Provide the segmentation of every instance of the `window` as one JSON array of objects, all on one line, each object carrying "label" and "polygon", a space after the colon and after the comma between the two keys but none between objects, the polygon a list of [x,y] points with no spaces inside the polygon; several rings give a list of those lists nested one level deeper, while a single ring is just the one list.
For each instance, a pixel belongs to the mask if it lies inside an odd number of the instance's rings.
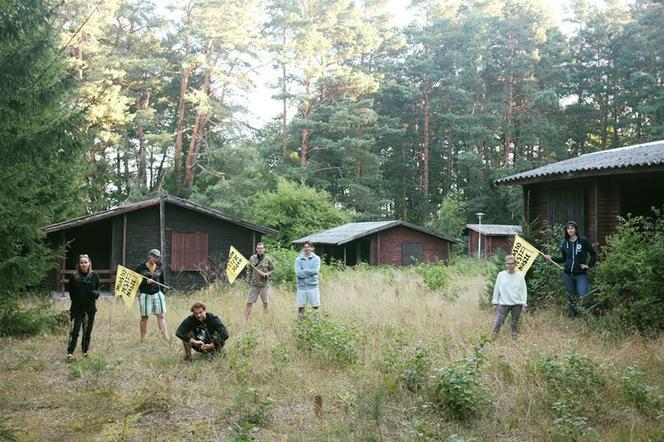
[{"label": "window", "polygon": [[584,211],[585,213],[584,200],[585,194],[583,188],[575,188],[562,190],[550,191],[548,204],[549,220],[549,224],[565,224],[568,220],[573,220],[577,222],[579,228],[578,232],[585,232],[584,219]]},{"label": "window", "polygon": [[415,264],[419,262],[423,262],[423,244],[420,242],[402,242],[402,265],[410,265]]},{"label": "window", "polygon": [[170,266],[172,271],[199,271],[208,269],[208,233],[183,233],[173,232],[171,240],[171,261]]}]

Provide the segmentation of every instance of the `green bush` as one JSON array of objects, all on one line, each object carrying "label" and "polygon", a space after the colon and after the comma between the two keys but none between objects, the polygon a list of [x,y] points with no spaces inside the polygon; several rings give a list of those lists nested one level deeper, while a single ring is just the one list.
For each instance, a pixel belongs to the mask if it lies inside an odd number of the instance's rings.
[{"label": "green bush", "polygon": [[[528,303],[531,308],[543,308],[556,306],[561,307],[567,304],[567,296],[562,281],[562,269],[538,255],[526,277],[528,288]],[[540,228],[533,234],[524,235],[526,239],[544,253],[554,256],[560,255],[560,246],[564,238],[563,236],[564,228],[558,224]],[[531,225],[527,230],[534,230]]]},{"label": "green bush", "polygon": [[254,329],[250,329],[242,336],[237,339],[233,347],[229,360],[229,365],[230,369],[239,374],[241,379],[244,379],[243,373],[250,366],[250,359],[258,345],[258,338]]},{"label": "green bush", "polygon": [[629,329],[635,329],[647,336],[656,336],[664,330],[664,217],[656,210],[653,217],[637,217],[621,219],[617,232],[607,238],[602,259],[597,269],[595,284],[599,291],[597,299],[601,302],[600,308],[609,315],[617,318],[613,323],[623,324]]},{"label": "green bush", "polygon": [[342,324],[337,323],[330,319],[321,317],[317,315],[297,320],[294,329],[295,338],[298,346],[309,352],[322,361],[341,367],[354,364],[359,358],[358,342],[361,336],[356,329]]},{"label": "green bush", "polygon": [[283,284],[292,286],[294,289],[296,281],[294,266],[295,260],[299,253],[299,252],[293,249],[276,245],[270,247],[266,253],[272,258],[275,266],[275,271],[271,278],[272,284]]},{"label": "green bush", "polygon": [[440,412],[449,417],[459,420],[467,420],[479,413],[482,407],[488,403],[488,389],[479,381],[480,367],[484,357],[478,347],[474,356],[459,359],[452,363],[438,370],[434,377],[430,392],[431,401]]},{"label": "green bush", "polygon": [[447,287],[449,285],[450,279],[446,267],[441,264],[420,264],[416,266],[416,271],[422,276],[424,283],[429,290],[436,290]]},{"label": "green bush", "polygon": [[572,351],[565,354],[562,358],[556,357],[547,357],[538,360],[535,365],[536,369],[544,378],[550,388],[560,393],[568,393],[576,395],[584,394],[589,395],[595,393],[600,387],[604,386],[606,382],[599,369],[593,361],[584,355],[580,355]]},{"label": "green bush", "polygon": [[42,301],[33,307],[27,308],[22,308],[16,298],[9,298],[0,303],[0,336],[30,336],[66,328],[69,321],[69,311],[55,310],[48,301]]},{"label": "green bush", "polygon": [[628,366],[627,373],[620,377],[620,384],[628,401],[635,405],[640,411],[649,416],[658,419],[664,419],[664,398],[658,394],[657,388],[644,383],[642,379],[642,372],[637,366]]}]

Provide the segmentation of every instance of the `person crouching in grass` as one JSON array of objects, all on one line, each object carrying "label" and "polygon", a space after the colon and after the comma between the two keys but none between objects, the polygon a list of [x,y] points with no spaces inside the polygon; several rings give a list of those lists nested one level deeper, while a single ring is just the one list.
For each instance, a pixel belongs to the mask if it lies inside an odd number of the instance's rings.
[{"label": "person crouching in grass", "polygon": [[206,311],[206,306],[200,302],[195,302],[191,307],[192,314],[183,320],[176,332],[176,336],[183,341],[185,356],[185,360],[192,360],[192,349],[200,353],[211,354],[221,350],[229,336],[226,328],[218,316]]}]

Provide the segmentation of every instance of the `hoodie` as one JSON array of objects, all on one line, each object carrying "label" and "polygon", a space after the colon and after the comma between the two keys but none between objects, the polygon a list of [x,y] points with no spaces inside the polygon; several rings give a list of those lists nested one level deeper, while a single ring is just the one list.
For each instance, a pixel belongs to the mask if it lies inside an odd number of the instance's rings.
[{"label": "hoodie", "polygon": [[[597,254],[587,238],[579,234],[578,227],[574,220],[565,224],[565,239],[561,244],[561,256],[551,258],[554,262],[564,263],[564,272],[570,275],[586,274],[586,270],[579,267],[583,264],[593,267],[597,259]],[[576,229],[576,240],[572,241],[567,231],[568,225],[573,225]]]}]

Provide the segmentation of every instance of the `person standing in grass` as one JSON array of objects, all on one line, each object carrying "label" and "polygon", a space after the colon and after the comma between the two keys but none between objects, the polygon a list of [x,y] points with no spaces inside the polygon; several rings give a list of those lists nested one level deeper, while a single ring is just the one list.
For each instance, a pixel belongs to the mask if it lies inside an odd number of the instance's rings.
[{"label": "person standing in grass", "polygon": [[248,319],[251,313],[253,304],[257,302],[259,295],[263,304],[263,310],[264,314],[268,314],[268,306],[270,291],[270,286],[269,277],[274,273],[275,269],[274,263],[270,257],[265,254],[265,245],[260,241],[256,246],[256,253],[249,258],[249,266],[247,266],[247,281],[249,285],[249,291],[245,311],[245,318]]},{"label": "person standing in grass", "polygon": [[70,314],[70,326],[67,350],[67,360],[73,360],[75,348],[78,340],[79,334],[82,328],[82,352],[84,357],[87,357],[89,349],[96,310],[96,301],[99,296],[99,279],[97,274],[93,272],[91,260],[87,254],[80,254],[75,273],[69,279],[69,293],[71,301]]},{"label": "person standing in grass", "polygon": [[313,251],[313,244],[309,241],[305,241],[301,252],[296,259],[294,264],[297,281],[297,296],[298,318],[304,318],[305,307],[308,303],[316,311],[320,305],[319,280],[319,276],[321,263],[320,258]]},{"label": "person standing in grass", "polygon": [[185,318],[176,331],[176,336],[183,341],[185,356],[185,360],[192,360],[192,349],[200,353],[211,354],[221,350],[229,336],[226,328],[219,317],[206,311],[206,306],[200,302],[195,302],[191,308],[192,315]]},{"label": "person standing in grass", "polygon": [[497,316],[492,331],[492,335],[496,336],[504,322],[509,312],[511,315],[511,329],[512,337],[516,337],[519,318],[521,313],[526,311],[527,303],[527,288],[524,276],[521,272],[516,272],[516,262],[513,255],[506,255],[505,260],[506,270],[501,271],[498,275],[494,287],[492,303],[494,311],[497,311]]},{"label": "person standing in grass", "polygon": [[563,281],[567,294],[570,315],[573,317],[577,315],[577,300],[583,300],[588,293],[589,284],[587,274],[588,269],[596,264],[597,254],[590,242],[586,237],[578,235],[578,224],[574,221],[568,221],[565,227],[565,239],[561,245],[561,256],[557,257],[552,257],[549,255],[544,255],[545,259],[560,263],[564,263],[563,276]]},{"label": "person standing in grass", "polygon": [[151,249],[145,262],[136,267],[135,271],[144,277],[139,287],[139,306],[141,315],[140,326],[140,332],[141,342],[144,338],[147,331],[147,322],[150,315],[155,315],[158,321],[158,325],[165,339],[169,339],[167,324],[165,319],[166,307],[164,292],[164,275],[160,261],[161,254],[158,249]]}]

